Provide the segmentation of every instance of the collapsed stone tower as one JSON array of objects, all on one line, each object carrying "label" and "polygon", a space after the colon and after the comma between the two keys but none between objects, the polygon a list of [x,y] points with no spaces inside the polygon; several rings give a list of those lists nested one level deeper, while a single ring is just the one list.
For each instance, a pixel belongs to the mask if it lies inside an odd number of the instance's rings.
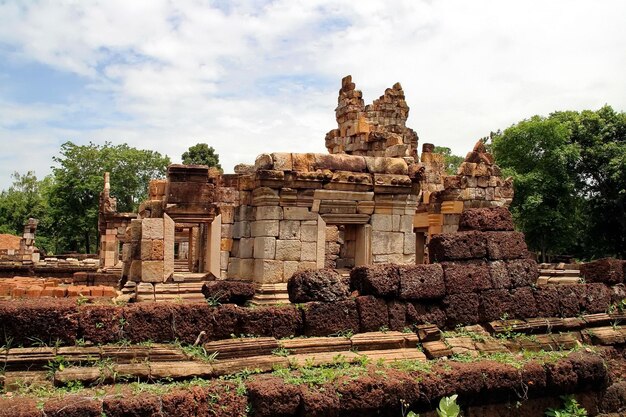
[{"label": "collapsed stone tower", "polygon": [[326,147],[331,154],[344,153],[354,155],[386,157],[416,157],[418,140],[416,132],[406,126],[409,110],[401,84],[397,83],[391,88],[386,89],[385,94],[369,105],[365,106],[361,90],[356,90],[351,75],[342,79],[342,86],[339,92],[338,105],[335,111],[338,128],[327,133],[325,139]]}]

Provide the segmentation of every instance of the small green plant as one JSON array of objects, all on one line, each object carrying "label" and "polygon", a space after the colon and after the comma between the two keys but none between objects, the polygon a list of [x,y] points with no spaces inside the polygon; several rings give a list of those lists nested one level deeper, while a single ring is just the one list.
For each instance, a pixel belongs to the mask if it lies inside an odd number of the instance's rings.
[{"label": "small green plant", "polygon": [[80,293],[76,300],[77,305],[80,306],[81,306],[89,302],[89,298],[81,294]]},{"label": "small green plant", "polygon": [[49,361],[44,367],[47,372],[48,379],[55,381],[57,371],[62,371],[66,368],[67,364],[65,357],[61,356],[55,356],[53,360]]},{"label": "small green plant", "polygon": [[460,408],[456,401],[458,396],[456,394],[449,397],[444,397],[440,400],[438,409],[436,410],[439,417],[458,417],[460,414]]},{"label": "small green plant", "polygon": [[78,347],[84,347],[86,344],[86,342],[84,338],[80,338],[75,340],[75,345]]},{"label": "small green plant", "polygon": [[209,353],[203,346],[199,345],[183,345],[178,342],[178,347],[187,355],[193,358],[196,358],[209,363],[212,363],[216,361],[219,354],[219,352],[213,352]]},{"label": "small green plant", "polygon": [[276,356],[286,357],[290,355],[291,353],[291,351],[290,350],[283,347],[280,347],[273,350],[272,349],[272,354]]},{"label": "small green plant", "polygon": [[578,404],[578,403],[572,395],[560,396],[563,401],[563,407],[560,409],[556,409],[550,408],[546,410],[545,415],[549,417],[585,417],[588,415],[586,410]]},{"label": "small green plant", "polygon": [[379,328],[379,331],[383,333],[387,333],[390,330],[388,326],[387,326],[384,325]]},{"label": "small green plant", "polygon": [[95,328],[98,329],[102,329],[104,327],[104,323],[102,322],[96,322],[95,324]]},{"label": "small green plant", "polygon": [[330,335],[328,336],[333,337],[343,337],[347,339],[353,338],[351,337],[354,336],[354,333],[352,329],[345,329],[347,330],[342,330],[337,332]]},{"label": "small green plant", "polygon": [[227,294],[223,292],[219,292],[215,294],[206,298],[207,303],[212,307],[218,307],[222,304],[221,303],[222,298]]}]

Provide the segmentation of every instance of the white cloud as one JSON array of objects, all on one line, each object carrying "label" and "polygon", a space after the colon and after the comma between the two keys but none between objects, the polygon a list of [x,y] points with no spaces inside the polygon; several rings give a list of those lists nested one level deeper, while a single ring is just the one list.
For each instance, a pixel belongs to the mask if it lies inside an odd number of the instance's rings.
[{"label": "white cloud", "polygon": [[228,2],[145,0],[121,1],[0,3],[0,42],[12,56],[76,75],[87,81],[87,87],[73,102],[48,105],[13,102],[0,91],[0,143],[18,143],[14,150],[0,152],[4,160],[16,161],[0,166],[0,189],[8,185],[10,171],[36,168],[43,175],[60,143],[66,140],[127,142],[132,146],[154,149],[175,159],[188,147],[204,139],[216,148],[227,171],[265,151],[324,151],[324,133],[334,127],[334,109],[341,76],[351,74],[369,102],[398,80],[403,84],[411,111],[409,125],[419,133],[421,140],[449,146],[463,155],[477,138],[527,117],[560,109],[597,108],[607,102],[619,110],[626,110],[626,39],[623,21],[626,5],[623,1],[468,1],[456,0],[429,1],[397,0],[391,2],[319,0],[236,1]]}]

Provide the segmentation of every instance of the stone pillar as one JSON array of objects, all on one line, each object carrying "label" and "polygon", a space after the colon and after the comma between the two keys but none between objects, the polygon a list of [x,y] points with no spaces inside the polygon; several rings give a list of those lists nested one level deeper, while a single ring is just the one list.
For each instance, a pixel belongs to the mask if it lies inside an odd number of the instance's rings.
[{"label": "stone pillar", "polygon": [[360,266],[367,265],[371,264],[371,257],[372,253],[371,244],[371,239],[372,229],[371,225],[367,224],[368,225],[359,225],[356,230],[356,245],[355,262],[355,266]]},{"label": "stone pillar", "polygon": [[221,232],[222,224],[221,219],[221,215],[219,215],[207,226],[206,235],[204,259],[203,272],[211,272],[218,280],[221,276],[220,269],[220,254]]}]

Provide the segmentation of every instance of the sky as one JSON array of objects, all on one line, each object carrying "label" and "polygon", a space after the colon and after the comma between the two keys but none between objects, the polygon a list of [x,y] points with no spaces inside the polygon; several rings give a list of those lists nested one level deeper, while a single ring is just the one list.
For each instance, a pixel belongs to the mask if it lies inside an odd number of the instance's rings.
[{"label": "sky", "polygon": [[0,190],[11,185],[11,173],[33,170],[40,179],[49,173],[62,143],[123,143],[168,155],[176,163],[188,147],[203,141],[215,148],[226,173],[239,163],[251,163],[262,152],[325,152],[324,133],[336,127],[334,112],[342,77],[350,74],[368,104],[396,82],[402,83],[410,110],[408,125],[418,133],[420,145],[426,142],[448,147],[463,156],[478,139],[536,114],[547,115],[554,110],[595,110],[608,103],[617,111],[626,111],[626,0],[359,0],[252,0],[174,1],[158,0],[54,1],[0,0]]}]

